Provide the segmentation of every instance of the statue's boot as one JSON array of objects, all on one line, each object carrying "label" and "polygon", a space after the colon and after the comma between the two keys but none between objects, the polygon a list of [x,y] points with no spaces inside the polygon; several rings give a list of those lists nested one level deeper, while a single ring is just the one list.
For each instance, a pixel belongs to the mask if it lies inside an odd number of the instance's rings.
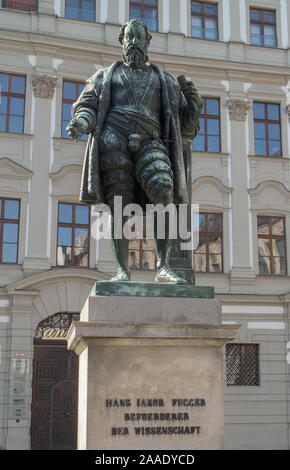
[{"label": "statue's boot", "polygon": [[126,242],[122,239],[114,239],[114,233],[113,222],[112,224],[112,246],[115,259],[117,266],[117,271],[116,275],[110,281],[130,281],[130,271],[127,266],[128,262],[128,251],[126,247]]},{"label": "statue's boot", "polygon": [[172,239],[155,239],[155,248],[157,259],[157,274],[155,278],[155,282],[159,282],[181,284],[188,284],[188,281],[184,278],[178,275],[170,266],[169,261],[171,252],[172,244]]}]

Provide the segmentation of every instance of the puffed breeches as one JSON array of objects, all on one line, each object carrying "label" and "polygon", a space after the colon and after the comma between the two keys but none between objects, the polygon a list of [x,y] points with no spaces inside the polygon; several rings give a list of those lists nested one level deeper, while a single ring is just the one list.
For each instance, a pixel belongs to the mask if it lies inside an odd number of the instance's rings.
[{"label": "puffed breeches", "polygon": [[123,206],[136,201],[135,195],[136,185],[137,181],[145,193],[149,201],[154,204],[160,203],[166,205],[173,202],[173,175],[170,161],[168,155],[167,149],[159,138],[155,139],[147,135],[138,135],[138,145],[135,151],[130,150],[128,146],[130,138],[126,132],[115,131],[112,127],[106,125],[102,133],[100,140],[100,171],[105,201],[113,211],[114,196],[122,196]]}]

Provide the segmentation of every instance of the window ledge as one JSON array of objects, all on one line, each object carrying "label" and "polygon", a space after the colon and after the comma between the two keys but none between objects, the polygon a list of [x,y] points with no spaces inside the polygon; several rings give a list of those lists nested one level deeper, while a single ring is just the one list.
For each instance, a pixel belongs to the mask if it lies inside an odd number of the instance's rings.
[{"label": "window ledge", "polygon": [[259,279],[263,278],[264,279],[270,279],[268,278],[272,279],[277,278],[280,280],[281,279],[289,279],[290,277],[290,276],[286,274],[286,275],[271,274],[265,275],[257,274],[257,278]]},{"label": "window ledge", "polygon": [[147,273],[147,272],[151,273],[155,273],[157,271],[154,269],[150,269],[136,268],[132,268],[131,266],[130,271],[132,272],[136,272]]},{"label": "window ledge", "polygon": [[204,157],[202,156],[209,157],[227,158],[231,157],[230,156],[230,154],[228,153],[209,152],[197,151],[192,150],[192,156],[195,157]]},{"label": "window ledge", "polygon": [[72,144],[82,145],[83,144],[87,144],[87,140],[80,140],[76,141],[70,138],[58,137],[52,137],[53,141],[60,143],[67,144],[67,143]]},{"label": "window ledge", "polygon": [[199,275],[221,275],[225,276],[223,275],[227,275],[230,273],[220,272],[207,272],[201,271],[203,272],[195,271],[194,270],[194,274]]},{"label": "window ledge", "polygon": [[0,271],[3,270],[5,270],[4,271],[8,269],[17,270],[21,269],[22,271],[22,264],[18,263],[0,263]]},{"label": "window ledge", "polygon": [[275,156],[277,157],[261,155],[248,155],[248,159],[249,158],[253,160],[270,161],[275,161],[290,160],[290,157],[286,156]]},{"label": "window ledge", "polygon": [[[93,20],[85,20],[76,18],[72,18],[64,16],[58,16],[58,18],[60,18],[64,20],[71,21],[78,23],[88,23],[95,24],[97,23],[96,18]],[[105,23],[101,23],[99,24],[103,24]],[[115,25],[118,26],[120,25]]]},{"label": "window ledge", "polygon": [[224,41],[219,39],[214,39],[212,40],[204,38],[194,37],[189,34],[184,36],[186,37],[184,38],[196,41],[202,41],[202,42],[206,41],[208,43],[222,44],[224,45],[228,43]]},{"label": "window ledge", "polygon": [[1,7],[1,10],[9,11],[20,13],[30,14],[32,13],[37,14],[40,12],[37,10],[32,10],[26,11],[28,10],[17,9],[11,8]]},{"label": "window ledge", "polygon": [[0,138],[1,136],[10,138],[14,140],[15,138],[18,139],[23,139],[23,138],[28,140],[34,137],[34,135],[33,134],[19,133],[14,133],[10,132],[0,131]]},{"label": "window ledge", "polygon": [[260,45],[256,45],[249,43],[248,42],[247,46],[251,46],[250,47],[259,49],[261,48],[269,50],[269,49],[272,50],[283,50],[281,51],[286,50],[282,48],[277,46],[270,46]]}]

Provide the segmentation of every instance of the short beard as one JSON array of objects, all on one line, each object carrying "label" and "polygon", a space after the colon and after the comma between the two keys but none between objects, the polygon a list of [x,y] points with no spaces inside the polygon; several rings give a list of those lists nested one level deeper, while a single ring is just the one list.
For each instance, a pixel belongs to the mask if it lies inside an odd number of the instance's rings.
[{"label": "short beard", "polygon": [[141,50],[137,49],[132,50],[132,49],[123,55],[123,59],[126,64],[133,70],[141,69],[145,64],[148,59],[147,57]]}]

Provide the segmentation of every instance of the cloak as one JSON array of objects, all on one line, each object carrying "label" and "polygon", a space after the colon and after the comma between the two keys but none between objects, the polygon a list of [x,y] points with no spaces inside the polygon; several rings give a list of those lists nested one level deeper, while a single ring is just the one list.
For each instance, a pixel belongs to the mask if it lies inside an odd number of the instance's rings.
[{"label": "cloak", "polygon": [[[82,115],[91,116],[92,123],[86,149],[83,167],[80,194],[80,201],[86,204],[98,204],[104,202],[99,167],[99,141],[104,123],[110,107],[111,97],[111,82],[114,71],[121,61],[116,61],[110,67],[100,70],[87,80],[87,86],[72,107],[72,117],[78,117]],[[161,89],[161,138],[169,153],[174,177],[174,204],[188,203],[188,198],[182,142],[182,133],[188,137],[194,138],[199,131],[199,111],[194,114],[187,104],[181,90],[178,80],[162,70],[156,65],[149,64],[157,73],[159,77]]]}]

